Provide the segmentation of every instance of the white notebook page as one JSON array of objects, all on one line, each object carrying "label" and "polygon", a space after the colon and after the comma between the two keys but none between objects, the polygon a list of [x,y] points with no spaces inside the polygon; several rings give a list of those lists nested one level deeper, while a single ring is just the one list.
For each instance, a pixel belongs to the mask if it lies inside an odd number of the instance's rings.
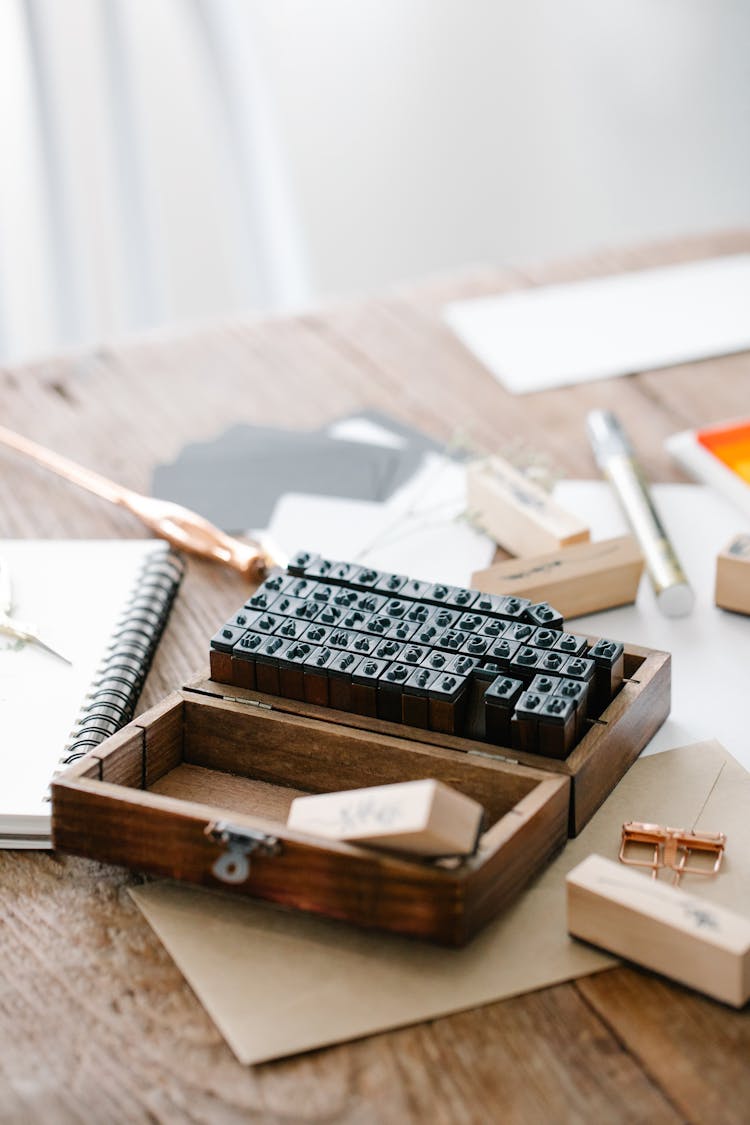
[{"label": "white notebook page", "polygon": [[14,618],[37,625],[45,640],[74,662],[70,666],[33,644],[22,644],[0,633],[0,846],[19,846],[8,841],[15,836],[48,833],[50,809],[44,798],[80,710],[119,619],[129,599],[145,556],[160,546],[155,540],[120,540],[104,541],[0,540],[0,553],[9,565],[13,588]]}]

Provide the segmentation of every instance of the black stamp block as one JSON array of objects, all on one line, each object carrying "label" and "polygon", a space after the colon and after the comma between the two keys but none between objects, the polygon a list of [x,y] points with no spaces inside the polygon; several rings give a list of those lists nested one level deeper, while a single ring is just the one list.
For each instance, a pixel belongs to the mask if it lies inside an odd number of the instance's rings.
[{"label": "black stamp block", "polygon": [[333,627],[340,625],[346,613],[344,609],[331,603],[323,606],[320,610],[316,619],[325,625]]},{"label": "black stamp block", "polygon": [[256,611],[250,611],[244,607],[226,624],[231,627],[237,627],[245,629],[250,629],[254,621],[260,614]]},{"label": "black stamp block", "polygon": [[624,649],[621,643],[602,638],[597,641],[587,654],[594,662],[595,667],[594,682],[594,688],[597,698],[597,704],[603,708],[607,705],[619,689],[622,683],[624,666]]},{"label": "black stamp block", "polygon": [[487,740],[494,744],[507,747],[511,746],[511,737],[510,724],[515,705],[524,688],[523,682],[513,677],[499,675],[484,690],[484,714]]},{"label": "black stamp block", "polygon": [[450,653],[435,649],[427,650],[423,662],[423,666],[431,670],[438,671],[446,671],[452,658]]},{"label": "black stamp block", "polygon": [[423,625],[431,618],[435,611],[434,607],[422,602],[414,602],[409,607],[405,615],[406,620],[417,625]]},{"label": "black stamp block", "polygon": [[217,651],[231,653],[235,645],[246,630],[243,626],[239,626],[225,625],[211,638],[211,648]]},{"label": "black stamp block", "polygon": [[329,706],[328,667],[338,651],[325,647],[319,647],[312,650],[304,663],[303,670],[303,693],[305,701],[323,706]]},{"label": "black stamp block", "polygon": [[322,581],[330,582],[333,569],[335,564],[333,560],[323,558],[319,557],[310,563],[305,569],[305,575]]},{"label": "black stamp block", "polygon": [[506,673],[509,671],[511,663],[521,646],[518,642],[512,641],[505,637],[497,641],[491,643],[485,654],[487,661],[491,661],[499,665],[502,671]]},{"label": "black stamp block", "polygon": [[359,635],[349,630],[338,628],[332,628],[329,634],[326,642],[327,646],[336,649],[343,649],[347,650],[352,648],[356,637]]},{"label": "black stamp block", "polygon": [[304,665],[313,648],[308,644],[300,641],[292,641],[286,650],[279,658],[279,693],[286,698],[304,700]]},{"label": "black stamp block", "polygon": [[402,719],[405,724],[424,729],[429,729],[429,710],[428,691],[430,687],[440,673],[425,667],[411,669],[411,673],[405,684],[402,699]]},{"label": "black stamp block", "polygon": [[267,636],[263,644],[256,653],[255,658],[256,687],[260,691],[280,695],[279,662],[291,643],[278,636]]},{"label": "black stamp block", "polygon": [[544,756],[560,759],[566,758],[575,744],[576,736],[576,702],[559,694],[546,697],[540,712],[538,722],[538,734],[539,752]]},{"label": "black stamp block", "polygon": [[352,589],[343,587],[335,588],[332,600],[335,605],[339,606],[345,610],[355,606],[359,598],[359,593]]},{"label": "black stamp block", "polygon": [[456,629],[448,629],[439,635],[435,643],[436,647],[453,652],[458,652],[468,639],[468,635],[464,631]]},{"label": "black stamp block", "polygon": [[317,553],[304,550],[298,550],[291,558],[288,564],[287,568],[289,575],[304,575],[309,567],[313,565],[320,557]]},{"label": "black stamp block", "polygon": [[410,608],[410,603],[400,598],[389,598],[386,602],[382,609],[382,613],[394,619],[403,619]]},{"label": "black stamp block", "polygon": [[357,589],[375,589],[382,576],[382,572],[370,567],[360,567],[353,575],[350,581],[352,586]]},{"label": "black stamp block", "polygon": [[361,662],[362,658],[350,652],[334,650],[331,660],[327,666],[329,701],[330,707],[344,711],[353,711],[352,688],[352,675]]},{"label": "black stamp block", "polygon": [[507,626],[504,636],[508,639],[528,645],[533,644],[533,638],[536,632],[536,628],[527,622],[515,622]]},{"label": "black stamp block", "polygon": [[386,636],[404,642],[409,640],[414,636],[418,629],[418,624],[404,620],[395,620],[387,631]]},{"label": "black stamp block", "polygon": [[440,630],[429,620],[424,626],[418,628],[412,639],[417,643],[429,647],[434,645],[437,638],[440,634]]},{"label": "black stamp block", "polygon": [[364,630],[372,615],[355,608],[345,612],[339,623],[342,628],[360,631]]},{"label": "black stamp block", "polygon": [[374,653],[376,658],[385,660],[391,662],[399,661],[403,645],[393,639],[385,638],[377,643]]},{"label": "black stamp block", "polygon": [[527,606],[524,613],[525,618],[532,623],[537,626],[555,630],[562,630],[563,624],[563,616],[546,602],[542,602]]},{"label": "black stamp block", "polygon": [[539,666],[539,670],[558,675],[560,674],[565,664],[567,658],[561,653],[555,650],[541,650],[543,654],[540,660]]},{"label": "black stamp block", "polygon": [[448,605],[452,604],[452,598],[455,588],[441,583],[436,583],[430,586],[424,597],[426,601],[440,605]]},{"label": "black stamp block", "polygon": [[453,734],[460,733],[467,695],[468,679],[451,673],[440,673],[435,679],[428,689],[429,715],[430,729],[437,732]]},{"label": "black stamp block", "polygon": [[593,660],[583,656],[571,656],[565,660],[560,672],[563,678],[576,680],[584,682],[589,689],[587,695],[587,716],[594,716],[596,709],[596,703],[593,685],[595,667]]},{"label": "black stamp block", "polygon": [[480,634],[491,639],[497,639],[505,636],[507,629],[511,627],[509,622],[500,618],[487,617],[486,621],[480,630]]},{"label": "black stamp block", "polygon": [[364,629],[368,632],[380,636],[386,636],[393,623],[394,620],[382,613],[372,614]]},{"label": "black stamp block", "polygon": [[418,665],[423,663],[424,658],[429,650],[425,647],[409,642],[403,646],[400,658],[402,662],[413,665]]},{"label": "black stamp block", "polygon": [[511,744],[515,749],[523,752],[532,753],[538,752],[538,725],[539,715],[548,697],[542,694],[525,691],[518,699],[511,720]]},{"label": "black stamp block", "polygon": [[510,663],[510,673],[517,678],[521,679],[528,684],[537,672],[541,660],[544,654],[544,650],[539,650],[527,645],[521,645]]},{"label": "black stamp block", "polygon": [[388,595],[392,595],[396,594],[402,590],[409,580],[407,576],[393,573],[387,573],[383,572],[375,586],[378,592]]},{"label": "black stamp block", "polygon": [[377,688],[379,678],[386,666],[387,662],[370,657],[364,657],[352,675],[352,710],[358,714],[371,717],[377,717]]},{"label": "black stamp block", "polygon": [[472,607],[473,611],[492,616],[499,616],[501,612],[501,605],[503,601],[503,597],[499,595],[484,593],[480,592]]},{"label": "black stamp block", "polygon": [[587,728],[586,718],[588,707],[589,684],[583,680],[576,680],[562,677],[559,682],[557,693],[563,697],[572,699],[576,708],[576,741],[580,740],[586,732]]},{"label": "black stamp block", "polygon": [[529,691],[536,694],[555,694],[564,681],[560,677],[543,673],[535,675],[529,686]]},{"label": "black stamp block", "polygon": [[350,650],[359,655],[373,655],[380,641],[377,636],[364,633],[353,633],[349,646]]},{"label": "black stamp block", "polygon": [[561,652],[567,655],[580,655],[584,653],[587,647],[587,641],[585,637],[565,632],[557,633],[557,641],[555,647]]},{"label": "black stamp block", "polygon": [[472,611],[464,614],[460,617],[456,627],[461,630],[468,632],[481,632],[482,628],[488,621],[486,615],[480,614]]},{"label": "black stamp block", "polygon": [[243,634],[236,643],[232,651],[232,682],[241,687],[252,689],[256,687],[255,656],[266,640],[265,635],[249,631]]},{"label": "black stamp block", "polygon": [[400,596],[404,598],[418,600],[423,599],[431,585],[431,583],[421,580],[413,579],[409,579],[400,591]]},{"label": "black stamp block", "polygon": [[399,662],[391,662],[382,672],[378,681],[377,706],[378,717],[385,720],[400,723],[402,719],[404,686],[413,672],[413,668],[406,664]]},{"label": "black stamp block", "polygon": [[361,611],[370,614],[380,613],[387,600],[385,596],[371,592],[362,592],[359,595],[355,604],[356,608]]},{"label": "black stamp block", "polygon": [[312,622],[306,626],[299,639],[314,646],[322,646],[326,645],[331,632],[331,629],[316,622]]},{"label": "black stamp block", "polygon": [[500,598],[500,604],[496,611],[502,618],[516,621],[522,620],[526,609],[532,604],[529,599],[513,596],[504,596]]},{"label": "black stamp block", "polygon": [[309,627],[307,622],[288,617],[283,620],[281,624],[276,630],[276,634],[291,640],[301,639],[303,635]]},{"label": "black stamp block", "polygon": [[549,649],[556,647],[556,643],[561,633],[554,630],[546,628],[538,628],[534,635],[532,643],[534,647]]},{"label": "black stamp block", "polygon": [[453,591],[452,595],[448,603],[460,609],[465,610],[473,606],[481,594],[478,590],[456,587]]},{"label": "black stamp block", "polygon": [[326,603],[333,600],[337,587],[325,583],[320,582],[313,583],[311,589],[308,591],[306,596],[312,598],[312,600],[318,603]]},{"label": "black stamp block", "polygon": [[468,635],[467,639],[462,647],[462,651],[468,655],[477,658],[486,654],[491,644],[491,638],[485,637],[475,633]]}]

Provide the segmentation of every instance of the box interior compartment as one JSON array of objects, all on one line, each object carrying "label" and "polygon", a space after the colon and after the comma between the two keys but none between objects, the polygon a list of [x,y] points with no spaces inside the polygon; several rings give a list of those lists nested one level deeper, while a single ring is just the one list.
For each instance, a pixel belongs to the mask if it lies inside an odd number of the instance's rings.
[{"label": "box interior compartment", "polygon": [[[539,868],[562,846],[566,837],[570,780],[480,755],[362,730],[185,689],[112,736],[53,783],[53,842],[60,850],[243,894],[353,922],[459,946],[510,902]],[[285,827],[289,803],[298,794],[330,792],[434,777],[479,802],[485,810],[485,827],[473,856],[433,860],[298,833]],[[273,842],[273,853],[253,852],[246,878],[226,887],[217,875],[217,864],[229,844],[221,841],[221,824],[243,839],[254,835]]]}]

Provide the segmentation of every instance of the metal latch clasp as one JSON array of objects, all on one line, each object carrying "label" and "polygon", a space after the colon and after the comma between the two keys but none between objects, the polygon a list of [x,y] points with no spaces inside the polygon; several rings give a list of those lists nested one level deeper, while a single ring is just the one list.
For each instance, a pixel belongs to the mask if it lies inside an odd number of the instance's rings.
[{"label": "metal latch clasp", "polygon": [[261,831],[234,825],[225,820],[210,822],[204,831],[206,835],[217,843],[224,845],[226,849],[217,859],[212,866],[212,872],[220,881],[231,884],[240,884],[248,878],[250,873],[250,855],[271,857],[281,853],[281,843],[277,838]]}]

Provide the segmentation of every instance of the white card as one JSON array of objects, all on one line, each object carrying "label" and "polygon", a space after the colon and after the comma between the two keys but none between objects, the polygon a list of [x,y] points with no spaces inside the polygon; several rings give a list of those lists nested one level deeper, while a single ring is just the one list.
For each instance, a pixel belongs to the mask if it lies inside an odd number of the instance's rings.
[{"label": "white card", "polygon": [[741,254],[675,266],[634,272],[598,279],[532,288],[504,295],[452,303],[444,311],[445,319],[466,346],[508,391],[519,394],[657,368],[750,348],[750,254]]},{"label": "white card", "polygon": [[356,562],[430,581],[440,581],[453,585],[468,586],[473,571],[488,566],[494,555],[495,543],[471,526],[464,518],[466,507],[466,467],[440,455],[430,454],[424,457],[422,469],[386,503],[352,500],[293,493],[284,494],[276,505],[268,530],[270,541],[288,555],[303,547],[315,550],[328,557]]},{"label": "white card", "polygon": [[[666,749],[682,742],[707,738],[718,738],[745,767],[750,767],[750,749],[747,736],[747,661],[750,650],[750,617],[719,610],[713,602],[716,556],[734,533],[750,529],[750,525],[729,503],[706,486],[682,484],[659,484],[652,486],[652,495],[697,599],[693,613],[683,618],[668,618],[658,611],[648,578],[644,574],[635,605],[575,619],[574,632],[611,638],[672,653],[672,707],[670,716],[651,741],[646,752]],[[556,486],[554,499],[589,522],[596,539],[622,534],[629,530],[609,484],[590,481],[565,481]]]}]

